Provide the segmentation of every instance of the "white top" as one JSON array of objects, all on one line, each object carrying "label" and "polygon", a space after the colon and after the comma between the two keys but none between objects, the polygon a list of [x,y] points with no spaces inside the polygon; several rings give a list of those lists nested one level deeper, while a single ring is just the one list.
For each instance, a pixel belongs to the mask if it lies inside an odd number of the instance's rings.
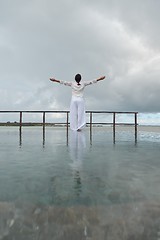
[{"label": "white top", "polygon": [[94,84],[92,83],[97,83],[97,80],[87,81],[83,82],[82,80],[80,83],[80,85],[78,85],[76,81],[74,82],[69,82],[60,80],[60,84],[65,84],[63,85],[70,86],[72,89],[72,96],[81,97],[83,97],[84,88],[89,85]]}]

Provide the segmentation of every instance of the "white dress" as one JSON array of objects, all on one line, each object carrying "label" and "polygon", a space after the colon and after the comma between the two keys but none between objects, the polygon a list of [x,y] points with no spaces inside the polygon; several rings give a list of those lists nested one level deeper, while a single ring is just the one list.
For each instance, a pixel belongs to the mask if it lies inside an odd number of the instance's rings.
[{"label": "white dress", "polygon": [[97,80],[92,80],[94,81],[90,81],[80,82],[80,85],[77,84],[77,82],[72,82],[60,81],[60,84],[63,84],[72,88],[72,96],[70,106],[70,128],[75,131],[80,130],[85,127],[86,123],[85,114],[85,104],[83,96],[84,89],[85,87],[94,83],[97,83]]}]

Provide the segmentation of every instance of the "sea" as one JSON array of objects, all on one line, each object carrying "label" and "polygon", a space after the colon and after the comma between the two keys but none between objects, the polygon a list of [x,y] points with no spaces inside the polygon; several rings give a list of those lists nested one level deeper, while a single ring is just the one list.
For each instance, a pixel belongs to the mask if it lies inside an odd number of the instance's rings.
[{"label": "sea", "polygon": [[80,132],[75,132],[63,127],[47,127],[44,129],[40,126],[30,126],[22,127],[21,132],[17,126],[4,127],[0,126],[0,239],[7,240],[45,240],[50,240],[52,239],[61,240],[160,240],[160,126],[148,126],[140,125],[137,130],[137,136],[135,136],[135,130],[134,126],[116,126],[116,131],[114,136],[112,126],[98,126],[93,127],[91,132],[89,127]]}]

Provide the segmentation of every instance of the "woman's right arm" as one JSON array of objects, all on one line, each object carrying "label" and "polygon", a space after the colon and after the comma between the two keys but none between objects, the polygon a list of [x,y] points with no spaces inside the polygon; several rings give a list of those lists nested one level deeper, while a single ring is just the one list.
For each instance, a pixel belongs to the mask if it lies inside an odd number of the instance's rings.
[{"label": "woman's right arm", "polygon": [[56,82],[67,86],[71,86],[72,84],[73,83],[65,81],[59,80],[57,80],[53,78],[50,78],[50,81]]}]

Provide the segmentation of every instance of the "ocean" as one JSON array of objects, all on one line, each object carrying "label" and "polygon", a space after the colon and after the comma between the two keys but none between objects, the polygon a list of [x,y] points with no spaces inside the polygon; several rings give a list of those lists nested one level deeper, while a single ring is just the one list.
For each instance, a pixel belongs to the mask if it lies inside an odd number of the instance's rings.
[{"label": "ocean", "polygon": [[91,133],[89,127],[80,132],[66,131],[65,127],[46,127],[45,133],[41,127],[22,127],[22,132],[19,132],[19,127],[0,127],[0,218],[0,239],[28,239],[46,239],[69,240],[74,239],[78,240],[85,239],[95,240],[112,239],[116,240],[147,239],[151,240],[160,239],[160,126],[138,126],[138,133],[135,139],[134,126],[117,126],[114,140],[111,126],[104,127],[93,127]]}]

